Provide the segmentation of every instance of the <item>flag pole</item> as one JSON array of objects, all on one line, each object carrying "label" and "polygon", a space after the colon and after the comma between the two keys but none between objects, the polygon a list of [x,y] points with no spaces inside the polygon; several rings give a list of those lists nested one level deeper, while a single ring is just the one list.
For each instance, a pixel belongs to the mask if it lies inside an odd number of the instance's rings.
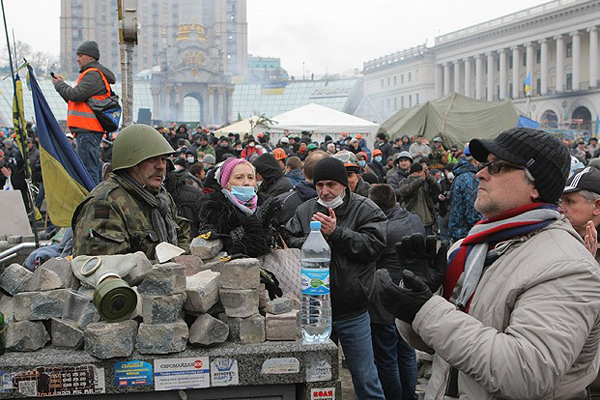
[{"label": "flag pole", "polygon": [[[22,154],[25,170],[25,177],[27,185],[27,196],[30,206],[30,210],[29,214],[30,218],[30,222],[34,235],[35,245],[37,249],[39,246],[39,240],[35,216],[35,205],[31,190],[31,177],[29,172],[28,161],[29,163],[27,144],[24,142],[23,129],[22,125],[23,121],[20,121],[20,112],[18,100],[14,100],[16,107],[17,114],[19,115],[18,133],[21,146]],[[9,55],[9,61],[13,83],[13,89],[16,97],[17,87],[16,88],[15,74],[10,45],[10,39],[9,37],[3,0],[0,0],[0,6],[1,4],[8,53]]]}]

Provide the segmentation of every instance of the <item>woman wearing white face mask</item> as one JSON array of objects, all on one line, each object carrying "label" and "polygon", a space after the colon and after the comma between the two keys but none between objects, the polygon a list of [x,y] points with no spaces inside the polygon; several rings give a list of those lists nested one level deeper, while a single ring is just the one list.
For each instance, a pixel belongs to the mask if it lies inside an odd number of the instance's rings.
[{"label": "woman wearing white face mask", "polygon": [[257,194],[256,173],[253,165],[244,159],[228,158],[219,166],[215,175],[216,186],[214,191],[203,198],[199,210],[199,234],[211,232],[211,237],[223,238],[224,251],[231,255],[242,254],[252,257],[257,257],[271,251],[273,242],[273,227],[278,226],[275,217],[280,213],[281,205],[277,199],[273,198],[268,199],[258,208],[259,199]]}]

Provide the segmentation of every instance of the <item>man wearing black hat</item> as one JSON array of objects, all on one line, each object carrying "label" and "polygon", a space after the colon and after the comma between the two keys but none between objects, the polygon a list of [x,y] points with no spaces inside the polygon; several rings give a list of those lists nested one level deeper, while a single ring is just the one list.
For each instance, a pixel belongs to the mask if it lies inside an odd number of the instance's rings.
[{"label": "man wearing black hat", "polygon": [[77,139],[77,152],[95,184],[102,182],[101,171],[101,164],[99,159],[100,143],[104,130],[91,109],[86,102],[93,96],[101,97],[110,93],[109,84],[116,84],[116,78],[113,72],[98,62],[100,54],[96,41],[84,41],[77,50],[77,62],[81,68],[77,85],[72,87],[64,81],[63,77],[57,75],[52,78],[55,89],[68,104],[67,126]]},{"label": "man wearing black hat", "polygon": [[[432,393],[447,393],[448,397],[481,400],[503,398],[585,399],[587,386],[595,379],[598,372],[598,345],[600,341],[600,270],[577,233],[560,215],[557,204],[563,191],[570,165],[569,151],[559,140],[545,132],[526,128],[514,128],[501,133],[495,140],[474,139],[469,145],[473,157],[483,164],[477,175],[480,182],[475,207],[485,218],[473,227],[466,238],[456,243],[450,250],[447,270],[445,253],[435,253],[435,246],[426,248],[423,239],[401,244],[397,250],[403,266],[403,285],[395,285],[383,269],[376,273],[377,293],[382,296],[389,312],[402,321],[403,336],[418,334],[421,348],[436,353],[428,389]],[[443,282],[443,296],[431,295]]]},{"label": "man wearing black hat", "polygon": [[371,291],[376,262],[385,249],[386,241],[387,218],[381,209],[369,199],[352,192],[348,189],[348,177],[343,162],[333,157],[325,157],[317,163],[312,173],[318,197],[308,200],[299,206],[294,215],[285,228],[290,246],[300,248],[310,231],[310,220],[321,221],[321,231],[331,247],[330,278],[333,319],[332,341],[340,341],[351,373],[356,394],[360,399],[385,399],[374,362],[368,306],[368,298]]}]

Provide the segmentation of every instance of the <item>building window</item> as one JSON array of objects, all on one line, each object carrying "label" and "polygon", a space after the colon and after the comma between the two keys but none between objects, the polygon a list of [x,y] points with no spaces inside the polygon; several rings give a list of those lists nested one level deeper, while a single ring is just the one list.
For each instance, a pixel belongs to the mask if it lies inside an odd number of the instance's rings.
[{"label": "building window", "polygon": [[541,63],[541,49],[537,49],[536,54],[536,63],[539,64]]},{"label": "building window", "polygon": [[398,110],[398,106],[397,97],[394,97],[394,109],[395,111]]},{"label": "building window", "polygon": [[390,99],[389,97],[386,101],[387,105],[387,108],[385,108],[389,111],[391,108],[390,103],[391,105]]},{"label": "building window", "polygon": [[522,60],[522,66],[525,67],[526,67],[526,61],[527,57],[525,55]]},{"label": "building window", "polygon": [[405,108],[404,97],[403,95],[401,98],[401,108],[403,109]]},{"label": "building window", "polygon": [[566,73],[566,90],[571,90],[573,89],[572,82],[572,73],[568,73],[567,75]]},{"label": "building window", "polygon": [[566,58],[571,58],[572,56],[572,41],[571,43],[567,43],[566,48]]},{"label": "building window", "polygon": [[382,79],[380,80],[381,86],[381,88],[384,88],[384,79]]},{"label": "building window", "polygon": [[511,54],[509,57],[509,69],[512,69],[513,67],[513,57]]},{"label": "building window", "polygon": [[404,82],[404,76],[405,75],[401,74],[401,84],[405,83]]},{"label": "building window", "polygon": [[418,92],[416,95],[416,104],[417,106],[420,102],[420,95]]},{"label": "building window", "polygon": [[408,74],[408,82],[411,82],[412,80],[412,74],[410,71]]},{"label": "building window", "polygon": [[387,85],[388,87],[391,86],[391,79],[389,76],[387,79]]},{"label": "building window", "polygon": [[541,79],[538,78],[536,82],[537,88],[536,93],[539,95],[541,95]]},{"label": "building window", "polygon": [[412,108],[412,95],[409,95],[409,108]]},{"label": "building window", "polygon": [[394,83],[395,87],[397,84],[397,76],[395,76],[393,77]]},{"label": "building window", "polygon": [[513,85],[514,84],[510,83],[509,88],[509,95],[511,98],[515,98],[515,96],[513,94]]}]

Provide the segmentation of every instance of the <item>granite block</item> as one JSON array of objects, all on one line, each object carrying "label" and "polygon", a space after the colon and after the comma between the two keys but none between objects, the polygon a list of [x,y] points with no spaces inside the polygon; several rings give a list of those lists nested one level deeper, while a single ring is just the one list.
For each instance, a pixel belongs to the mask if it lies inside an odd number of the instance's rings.
[{"label": "granite block", "polygon": [[287,313],[279,314],[266,314],[266,339],[271,341],[288,340],[298,340],[301,336],[299,310],[294,310]]},{"label": "granite block", "polygon": [[220,300],[224,307],[226,315],[229,317],[245,318],[258,313],[259,295],[257,290],[242,290],[220,289],[219,294]]},{"label": "granite block", "polygon": [[60,279],[64,288],[77,289],[80,285],[80,283],[76,276],[73,274],[70,260],[66,258],[58,257],[54,257],[56,258],[51,258],[42,264],[38,269],[46,269],[52,271],[56,273]]},{"label": "granite block", "polygon": [[200,258],[203,260],[207,259],[211,259],[219,254],[223,247],[222,241],[220,239],[212,240],[206,240],[199,237],[195,237],[192,241],[190,245],[190,252],[191,254]]},{"label": "granite block", "polygon": [[181,265],[173,263],[166,263],[154,266],[146,276],[143,281],[138,287],[138,291],[143,295],[162,296],[171,295],[185,292],[186,284],[186,277],[184,273],[184,269]]},{"label": "granite block", "polygon": [[221,273],[220,283],[220,287],[224,289],[257,289],[260,284],[260,264],[258,260],[254,258],[243,258],[230,261],[225,263],[221,266],[214,269],[213,270]]},{"label": "granite block", "polygon": [[143,354],[161,354],[176,353],[185,350],[189,334],[188,326],[183,320],[179,320],[173,323],[151,324],[141,323],[139,327],[135,346],[138,351]]},{"label": "granite block", "polygon": [[281,297],[273,300],[267,301],[265,308],[266,312],[272,314],[281,314],[288,313],[293,310],[294,304],[294,300],[285,297]]},{"label": "granite block", "polygon": [[0,295],[0,311],[4,315],[4,319],[5,323],[10,323],[14,321],[14,297],[6,295]]},{"label": "granite block", "polygon": [[13,351],[26,352],[35,351],[44,347],[46,343],[51,339],[42,321],[41,322],[21,321],[23,322],[14,322],[10,324],[7,324],[6,338],[6,349],[9,351]]},{"label": "granite block", "polygon": [[65,287],[61,279],[57,273],[51,270],[39,267],[35,271],[32,276],[27,287],[27,292],[36,292],[47,291],[57,289],[61,289],[65,288]]},{"label": "granite block", "polygon": [[260,343],[265,341],[265,318],[259,314],[253,315],[247,318],[233,318],[229,317],[225,314],[220,314],[218,318],[229,326],[229,333],[228,340],[237,343],[245,344]]},{"label": "granite block", "polygon": [[227,340],[229,333],[229,327],[226,323],[207,314],[203,314],[198,317],[191,326],[189,332],[189,341],[191,345],[208,346],[224,342]]},{"label": "granite block", "polygon": [[173,257],[172,261],[183,266],[184,268],[184,272],[186,276],[191,276],[196,274],[202,270],[203,264],[202,259],[196,256],[192,255],[182,255]]},{"label": "granite block", "polygon": [[220,273],[207,270],[187,277],[186,286],[187,299],[184,308],[185,310],[199,312],[206,312],[219,301],[219,281]]},{"label": "granite block", "polygon": [[68,349],[78,349],[83,347],[84,339],[84,332],[74,324],[68,321],[56,318],[52,318],[51,323],[51,328],[52,344],[54,347]]},{"label": "granite block", "polygon": [[131,286],[136,286],[142,283],[147,274],[151,271],[153,267],[151,263],[148,259],[144,252],[139,251],[134,253],[133,254],[136,265],[123,279]]},{"label": "granite block", "polygon": [[13,296],[19,293],[27,290],[30,281],[34,273],[22,266],[16,263],[8,266],[0,276],[0,288],[1,288]]},{"label": "granite block", "polygon": [[172,323],[183,317],[183,306],[187,297],[185,293],[181,293],[167,296],[152,296],[142,295],[142,315],[144,323],[150,324],[165,323]]},{"label": "granite block", "polygon": [[16,321],[25,321],[48,320],[54,317],[61,317],[63,312],[67,296],[68,289],[60,289],[42,292],[24,292],[20,293],[15,296],[15,313],[14,317]]},{"label": "granite block", "polygon": [[118,357],[129,357],[133,352],[137,334],[138,322],[131,320],[115,323],[109,323],[101,322],[89,324],[84,332],[84,345],[87,352],[95,357],[102,359],[108,359]]}]

